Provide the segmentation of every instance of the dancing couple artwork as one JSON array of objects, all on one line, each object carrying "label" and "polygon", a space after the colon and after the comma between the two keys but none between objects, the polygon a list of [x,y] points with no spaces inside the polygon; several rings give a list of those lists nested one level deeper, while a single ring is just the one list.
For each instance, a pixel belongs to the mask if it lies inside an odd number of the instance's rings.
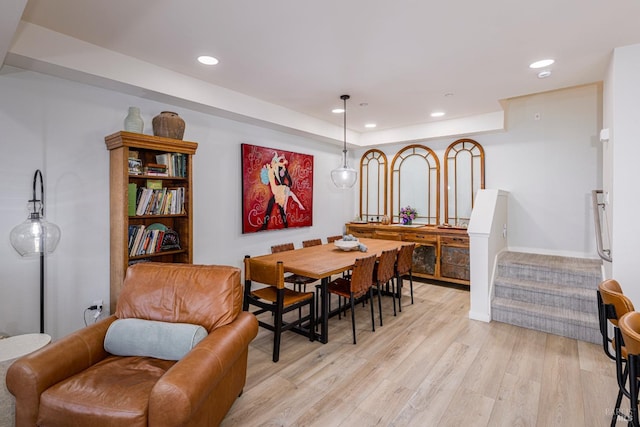
[{"label": "dancing couple artwork", "polygon": [[266,230],[312,226],[313,199],[313,156],[247,144],[242,144],[243,210],[243,233],[249,233]]}]

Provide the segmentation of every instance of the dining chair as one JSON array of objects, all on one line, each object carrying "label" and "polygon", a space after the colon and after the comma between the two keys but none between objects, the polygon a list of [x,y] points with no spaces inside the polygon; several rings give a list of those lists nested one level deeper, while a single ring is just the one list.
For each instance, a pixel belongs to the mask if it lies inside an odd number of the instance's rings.
[{"label": "dining chair", "polygon": [[[603,350],[608,357],[616,361],[616,375],[619,389],[612,417],[611,426],[615,426],[619,415],[626,418],[624,414],[620,413],[620,407],[623,395],[629,396],[625,388],[629,367],[627,363],[627,348],[622,343],[620,338],[615,338],[619,333],[618,327],[620,318],[627,313],[634,311],[634,306],[630,299],[623,294],[620,283],[613,279],[607,279],[599,284],[597,292],[597,298],[600,329],[602,337]],[[610,323],[613,327],[613,337],[610,333]],[[614,353],[611,352],[613,347]]]},{"label": "dining chair", "polygon": [[[394,269],[397,257],[398,249],[396,248],[390,250],[382,251],[380,256],[374,267],[373,276],[373,283],[376,285],[378,296],[379,314],[380,326],[383,326],[381,299],[381,286],[389,283],[393,278],[395,273]],[[391,295],[393,300],[394,316],[396,315],[395,293],[393,290],[393,283]]]},{"label": "dining chair", "polygon": [[[628,391],[623,389],[625,395],[629,396],[630,404],[630,410],[629,417],[625,417],[629,425],[636,427],[640,427],[640,423],[638,419],[639,413],[638,409],[640,366],[640,313],[635,311],[631,311],[619,317],[618,326],[618,331],[616,338],[623,342],[626,350],[628,376],[629,380],[628,383],[629,387]],[[613,419],[611,426],[615,425]],[[614,417],[619,414],[614,413]]]},{"label": "dining chair", "polygon": [[340,240],[344,237],[341,235],[337,235],[333,236],[328,236],[327,239],[327,243],[332,243],[336,241],[336,240]]},{"label": "dining chair", "polygon": [[338,295],[339,305],[338,309],[339,317],[342,309],[341,302],[341,298],[345,298],[345,310],[347,297],[350,302],[352,326],[353,338],[353,344],[356,344],[355,309],[355,299],[365,296],[368,292],[371,310],[372,331],[375,331],[375,326],[373,302],[372,283],[373,271],[377,256],[375,254],[370,256],[356,259],[352,269],[352,273],[350,279],[346,279],[341,277],[335,279],[327,285],[327,289],[328,293]]},{"label": "dining chair", "polygon": [[321,239],[317,238],[318,239],[312,239],[304,241],[302,243],[303,248],[307,248],[308,247],[322,245],[322,243]]},{"label": "dining chair", "polygon": [[414,303],[412,274],[413,254],[415,247],[415,243],[412,244],[401,246],[398,253],[395,268],[395,272],[396,288],[398,296],[398,301],[399,311],[402,312],[402,276],[409,275],[410,285],[411,304]]},{"label": "dining chair", "polygon": [[[301,275],[291,273],[287,273],[284,280],[285,282],[293,285],[294,289],[300,292],[306,292],[306,285],[316,281],[316,279]],[[278,253],[280,252],[294,250],[295,248],[293,242],[281,244],[271,246],[271,253]]]},{"label": "dining chair", "polygon": [[[244,260],[245,274],[245,282],[243,310],[248,312],[251,305],[258,307],[257,311],[252,312],[255,316],[265,312],[272,312],[273,324],[268,323],[258,319],[259,326],[274,332],[274,339],[272,361],[278,363],[279,357],[282,332],[289,330],[302,334],[307,333],[311,342],[315,340],[315,296],[313,292],[298,292],[285,287],[284,282],[284,266],[282,262],[272,263],[264,262],[245,256]],[[297,309],[302,309],[305,305],[309,305],[309,313],[305,316],[298,315],[297,319],[285,322],[283,318],[285,314]],[[253,282],[268,286],[252,290]],[[308,321],[308,331],[303,330],[302,325]]]}]

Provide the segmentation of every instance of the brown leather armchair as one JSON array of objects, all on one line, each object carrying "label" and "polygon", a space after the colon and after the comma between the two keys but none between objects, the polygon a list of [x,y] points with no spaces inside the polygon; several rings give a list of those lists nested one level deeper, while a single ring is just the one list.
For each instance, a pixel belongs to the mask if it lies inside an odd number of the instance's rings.
[{"label": "brown leather armchair", "polygon": [[[15,362],[7,373],[7,387],[16,398],[16,426],[214,426],[219,424],[244,388],[249,344],[257,335],[258,323],[254,315],[242,311],[242,290],[239,268],[224,266],[203,266],[182,264],[140,263],[128,269],[115,314],[106,319],[75,332]],[[115,319],[134,318],[166,322],[202,325],[210,333],[177,362],[140,356],[114,356],[104,349],[105,334]]]}]

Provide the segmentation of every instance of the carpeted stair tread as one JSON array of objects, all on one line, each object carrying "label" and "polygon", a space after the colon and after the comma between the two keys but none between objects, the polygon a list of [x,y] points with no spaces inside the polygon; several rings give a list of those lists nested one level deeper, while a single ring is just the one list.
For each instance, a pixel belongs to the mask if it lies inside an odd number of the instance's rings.
[{"label": "carpeted stair tread", "polygon": [[591,274],[594,268],[599,269],[602,263],[599,259],[578,258],[520,252],[506,251],[500,255],[500,262],[505,263],[516,264],[526,266],[544,266],[550,269],[568,270],[576,272],[583,272],[587,274]]},{"label": "carpeted stair tread", "polygon": [[559,318],[563,318],[570,322],[582,322],[600,330],[599,327],[597,313],[593,314],[561,307],[543,306],[520,301],[516,301],[497,297],[499,298],[494,298],[494,308],[499,308],[509,310],[511,311],[520,310],[545,316]]},{"label": "carpeted stair tread", "polygon": [[597,313],[597,308],[594,302],[596,293],[593,289],[571,286],[561,284],[549,283],[511,278],[500,278],[496,278],[494,287],[496,297],[511,298],[515,300],[532,303],[535,302],[542,304],[554,306],[563,306],[593,313]]},{"label": "carpeted stair tread", "polygon": [[559,307],[544,306],[500,298],[494,298],[492,306],[492,319],[498,321],[576,339],[594,343],[598,343],[601,341],[597,315],[582,312]]},{"label": "carpeted stair tread", "polygon": [[527,253],[509,251],[500,254],[496,276],[501,277],[505,276],[536,281],[562,283],[596,290],[602,274],[601,270],[602,262],[598,260]]}]

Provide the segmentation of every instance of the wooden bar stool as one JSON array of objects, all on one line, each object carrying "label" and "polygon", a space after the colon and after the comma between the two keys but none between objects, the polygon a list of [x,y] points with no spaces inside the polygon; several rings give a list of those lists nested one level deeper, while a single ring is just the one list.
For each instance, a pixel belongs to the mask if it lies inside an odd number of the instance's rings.
[{"label": "wooden bar stool", "polygon": [[[602,337],[603,348],[606,355],[610,358],[616,361],[616,373],[619,390],[616,400],[612,417],[611,426],[615,427],[619,415],[620,416],[627,418],[624,414],[620,413],[620,407],[623,395],[627,394],[625,391],[625,384],[627,379],[629,367],[627,363],[627,349],[622,343],[620,338],[615,336],[619,334],[619,319],[624,315],[635,310],[633,304],[623,293],[619,283],[613,279],[609,279],[600,283],[597,291],[597,295],[600,329]],[[609,333],[609,324],[613,325],[614,330],[614,337]],[[616,351],[612,355],[611,347]]]},{"label": "wooden bar stool", "polygon": [[[620,317],[618,322],[620,339],[624,341],[624,345],[627,351],[628,385],[629,385],[628,396],[630,400],[630,416],[629,425],[636,427],[640,427],[638,406],[639,390],[640,362],[640,313],[635,311],[631,311]],[[627,391],[623,390],[626,396]]]}]

